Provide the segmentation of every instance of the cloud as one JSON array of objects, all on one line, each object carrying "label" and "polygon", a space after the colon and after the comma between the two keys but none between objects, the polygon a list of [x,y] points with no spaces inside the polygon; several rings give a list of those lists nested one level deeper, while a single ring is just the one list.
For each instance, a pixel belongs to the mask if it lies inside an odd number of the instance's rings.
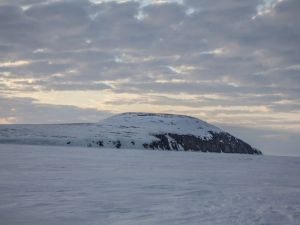
[{"label": "cloud", "polygon": [[[113,2],[102,2],[98,4],[88,1],[47,1],[43,2],[29,1],[5,3],[10,5],[0,5],[1,27],[1,46],[7,50],[1,55],[2,61],[0,71],[10,74],[9,79],[24,77],[41,80],[36,83],[51,87],[58,86],[56,77],[63,76],[65,82],[60,84],[60,90],[65,83],[67,89],[71,89],[70,83],[74,83],[74,91],[79,87],[77,82],[86,81],[85,90],[95,90],[94,82],[128,80],[126,84],[115,85],[115,91],[132,91],[157,90],[189,92],[202,94],[200,90],[211,92],[211,88],[219,93],[229,94],[236,91],[249,92],[264,92],[276,94],[281,92],[288,98],[299,90],[299,78],[296,71],[283,69],[298,64],[299,54],[296,47],[299,39],[299,30],[296,23],[298,16],[296,8],[300,5],[295,1],[281,1],[272,7],[273,14],[265,14],[253,19],[260,1],[244,1],[238,2],[229,0],[216,4],[211,1],[198,1],[188,0],[179,5],[177,2],[145,5],[129,1],[123,3]],[[157,84],[157,80],[184,80],[183,84]],[[135,17],[141,10],[145,17],[141,21]],[[19,7],[25,4],[31,4],[29,8],[25,10]],[[192,14],[185,13],[190,7],[195,9]],[[277,67],[274,73],[262,74]],[[31,62],[16,66],[18,62]],[[194,69],[182,72],[185,68]],[[196,81],[207,81],[202,84]]]},{"label": "cloud", "polygon": [[63,123],[86,122],[97,122],[111,115],[110,111],[101,111],[93,109],[62,105],[53,105],[41,104],[34,101],[34,99],[28,98],[10,98],[0,97],[0,120],[3,123],[32,123],[37,124],[44,123]]},{"label": "cloud", "polygon": [[22,60],[24,61],[20,60],[22,61],[13,61],[15,62],[10,61],[6,62],[2,62],[0,63],[0,67],[8,68],[13,67],[17,67],[30,64],[30,62],[28,61]]}]

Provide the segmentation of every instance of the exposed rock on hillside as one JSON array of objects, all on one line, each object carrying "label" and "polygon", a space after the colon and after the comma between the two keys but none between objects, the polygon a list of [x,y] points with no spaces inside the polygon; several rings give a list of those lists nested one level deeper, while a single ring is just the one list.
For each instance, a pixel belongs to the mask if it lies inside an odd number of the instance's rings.
[{"label": "exposed rock on hillside", "polygon": [[116,115],[94,124],[68,124],[46,125],[4,125],[0,126],[0,143],[34,144],[51,145],[85,146],[92,147],[118,148],[171,150],[184,151],[219,152],[230,153],[261,154],[261,152],[243,141],[233,136],[219,128],[205,122],[196,118],[182,115],[145,113],[124,113]]}]

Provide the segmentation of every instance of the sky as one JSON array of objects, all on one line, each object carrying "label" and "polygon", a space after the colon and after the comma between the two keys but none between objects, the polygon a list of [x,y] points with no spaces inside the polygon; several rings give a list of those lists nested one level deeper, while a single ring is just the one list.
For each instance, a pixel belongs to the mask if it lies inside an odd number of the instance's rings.
[{"label": "sky", "polygon": [[283,155],[300,155],[300,0],[294,0],[162,0],[120,1],[86,0],[0,0],[0,124],[41,123],[96,122],[113,114],[125,112],[158,112],[190,115],[214,124],[243,139],[261,150],[266,154]]}]

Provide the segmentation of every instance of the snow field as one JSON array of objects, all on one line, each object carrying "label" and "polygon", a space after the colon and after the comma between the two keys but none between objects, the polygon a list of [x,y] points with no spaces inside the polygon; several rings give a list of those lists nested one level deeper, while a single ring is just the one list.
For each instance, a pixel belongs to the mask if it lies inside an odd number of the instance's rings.
[{"label": "snow field", "polygon": [[256,156],[250,155],[183,152],[150,151],[59,147],[11,145],[0,145],[0,225],[7,225],[77,225],[107,225],[111,224],[116,225],[177,225],[182,224],[197,225],[201,224],[210,225],[244,225],[257,224],[300,225],[300,157]]}]

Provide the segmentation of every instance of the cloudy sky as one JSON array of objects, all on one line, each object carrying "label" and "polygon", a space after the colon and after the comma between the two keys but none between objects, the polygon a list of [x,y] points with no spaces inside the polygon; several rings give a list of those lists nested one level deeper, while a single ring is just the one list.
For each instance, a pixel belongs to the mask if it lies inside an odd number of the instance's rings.
[{"label": "cloudy sky", "polygon": [[98,121],[112,114],[129,111],[157,112],[187,114],[215,124],[244,139],[268,154],[291,155],[300,155],[300,0],[143,0],[137,1],[123,0],[115,1],[93,0],[0,0],[0,123],[49,123]]}]

